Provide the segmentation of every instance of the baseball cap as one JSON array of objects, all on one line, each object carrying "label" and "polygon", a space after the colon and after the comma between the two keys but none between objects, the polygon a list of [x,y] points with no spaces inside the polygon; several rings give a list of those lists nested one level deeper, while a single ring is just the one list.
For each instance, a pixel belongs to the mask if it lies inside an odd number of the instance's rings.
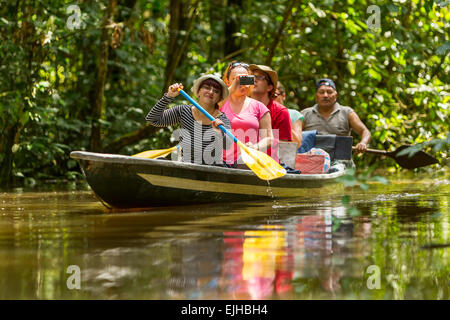
[{"label": "baseball cap", "polygon": [[324,85],[332,87],[336,92],[337,90],[335,84],[332,79],[324,78],[319,80],[318,80],[316,84],[316,90],[320,88],[320,87]]}]

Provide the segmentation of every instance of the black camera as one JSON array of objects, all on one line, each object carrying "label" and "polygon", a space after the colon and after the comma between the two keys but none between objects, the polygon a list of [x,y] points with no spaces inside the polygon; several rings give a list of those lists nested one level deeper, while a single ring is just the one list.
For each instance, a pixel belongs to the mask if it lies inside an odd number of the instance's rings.
[{"label": "black camera", "polygon": [[254,85],[254,75],[249,75],[247,76],[240,76],[239,79],[239,84],[242,85]]}]

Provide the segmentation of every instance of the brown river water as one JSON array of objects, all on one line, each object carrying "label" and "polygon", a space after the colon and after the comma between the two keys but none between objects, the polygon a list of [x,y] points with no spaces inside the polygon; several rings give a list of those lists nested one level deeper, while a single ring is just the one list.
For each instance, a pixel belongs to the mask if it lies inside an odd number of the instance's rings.
[{"label": "brown river water", "polygon": [[367,192],[355,187],[345,191],[351,198],[350,204],[360,210],[360,215],[352,216],[341,201],[341,195],[311,194],[309,198],[160,208],[139,212],[109,213],[84,184],[50,185],[36,189],[16,189],[0,192],[0,299],[281,299],[449,299],[450,261],[449,257],[450,187],[448,176],[430,179],[391,179],[390,185],[372,184]]}]

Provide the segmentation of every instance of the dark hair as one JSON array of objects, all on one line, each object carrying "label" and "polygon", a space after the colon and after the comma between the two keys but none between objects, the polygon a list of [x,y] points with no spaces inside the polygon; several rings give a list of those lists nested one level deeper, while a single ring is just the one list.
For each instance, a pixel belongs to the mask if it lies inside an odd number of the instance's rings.
[{"label": "dark hair", "polygon": [[221,85],[216,80],[209,78],[207,79],[206,79],[200,83],[198,91],[199,90],[204,86],[207,85],[211,87],[213,87],[219,90],[220,92],[221,97],[222,95],[222,89],[223,89]]},{"label": "dark hair", "polygon": [[280,95],[282,95],[286,92],[284,87],[282,83],[278,81],[277,85],[277,89],[280,93]]},{"label": "dark hair", "polygon": [[274,88],[275,86],[275,84],[273,83],[271,78],[267,72],[264,72],[266,77],[266,82],[267,80],[268,84],[273,86]]},{"label": "dark hair", "polygon": [[239,66],[244,68],[248,70],[249,70],[250,66],[247,64],[242,62],[236,61],[233,62],[232,61],[228,67],[227,66],[226,78],[228,79],[232,70],[233,69]]},{"label": "dark hair", "polygon": [[[203,86],[207,85],[214,88],[218,89],[220,93],[219,92],[220,97],[219,101],[223,99],[223,89],[219,82],[216,81],[216,80],[209,78],[207,78],[201,82],[198,88],[197,94]],[[217,105],[216,103],[216,109],[220,108],[219,107],[218,103]]]}]

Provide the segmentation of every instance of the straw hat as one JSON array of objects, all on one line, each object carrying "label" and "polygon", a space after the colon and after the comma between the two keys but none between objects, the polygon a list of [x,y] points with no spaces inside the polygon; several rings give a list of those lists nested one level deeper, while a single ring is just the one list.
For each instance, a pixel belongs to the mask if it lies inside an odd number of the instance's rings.
[{"label": "straw hat", "polygon": [[198,93],[199,87],[202,82],[207,79],[212,79],[219,83],[221,85],[222,89],[222,95],[221,100],[225,100],[228,96],[229,92],[228,88],[224,82],[219,76],[212,74],[207,74],[203,75],[194,81],[192,89],[191,89],[195,96],[198,97]]},{"label": "straw hat", "polygon": [[259,65],[251,64],[250,66],[250,70],[252,71],[257,70],[267,73],[270,78],[274,88],[273,88],[272,92],[275,92],[277,87],[278,77],[277,72],[275,71],[271,68],[267,66],[263,65]]}]

